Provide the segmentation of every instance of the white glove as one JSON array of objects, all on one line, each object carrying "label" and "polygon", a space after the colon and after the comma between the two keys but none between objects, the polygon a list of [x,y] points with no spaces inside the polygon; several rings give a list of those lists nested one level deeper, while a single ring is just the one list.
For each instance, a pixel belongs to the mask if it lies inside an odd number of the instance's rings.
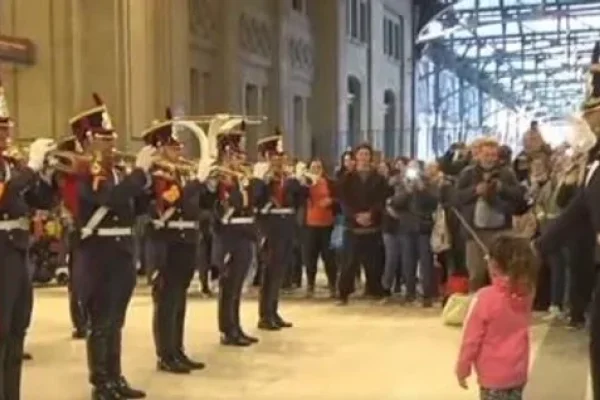
[{"label": "white glove", "polygon": [[51,139],[45,138],[41,138],[35,140],[30,147],[29,154],[28,167],[37,173],[43,169],[46,158],[49,152],[55,150],[57,146],[55,142]]},{"label": "white glove", "polygon": [[148,173],[152,166],[155,160],[156,148],[152,146],[148,145],[142,148],[138,153],[136,157],[135,163],[135,167],[140,169],[146,173]]},{"label": "white glove", "polygon": [[213,163],[211,159],[205,160],[203,159],[199,161],[197,170],[196,179],[200,182],[205,182],[208,178],[209,177],[211,172],[212,172],[212,165]]},{"label": "white glove", "polygon": [[254,165],[253,170],[253,177],[257,179],[264,180],[267,173],[268,173],[269,169],[270,168],[268,163],[266,162],[258,162]]}]

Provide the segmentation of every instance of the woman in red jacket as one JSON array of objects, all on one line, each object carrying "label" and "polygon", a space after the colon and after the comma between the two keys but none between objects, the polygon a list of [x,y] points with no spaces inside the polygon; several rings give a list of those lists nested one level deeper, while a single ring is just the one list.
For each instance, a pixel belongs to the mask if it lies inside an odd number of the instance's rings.
[{"label": "woman in red jacket", "polygon": [[337,277],[337,270],[333,251],[330,246],[331,235],[335,220],[335,199],[332,181],[324,173],[323,163],[315,158],[309,165],[310,173],[319,177],[317,182],[309,188],[306,204],[305,238],[303,250],[308,282],[307,293],[309,297],[314,294],[315,282],[319,257],[323,260],[328,281],[331,296],[335,296],[335,288]]}]

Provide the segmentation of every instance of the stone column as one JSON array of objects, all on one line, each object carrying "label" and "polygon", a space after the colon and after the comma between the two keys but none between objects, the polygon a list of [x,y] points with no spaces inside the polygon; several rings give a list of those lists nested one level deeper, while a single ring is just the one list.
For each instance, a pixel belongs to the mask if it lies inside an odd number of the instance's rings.
[{"label": "stone column", "polygon": [[128,14],[128,3],[120,0],[80,0],[80,6],[78,18],[82,21],[80,58],[83,100],[79,108],[84,109],[92,105],[91,94],[97,91],[108,106],[115,127],[120,134],[120,144],[125,144],[127,140],[127,133],[131,131],[129,119],[126,112],[128,91],[126,86],[129,82],[128,72],[130,68],[128,53],[128,39],[126,31],[129,27]]},{"label": "stone column", "polygon": [[221,0],[219,3],[219,18],[217,47],[218,54],[216,58],[217,65],[214,69],[215,73],[214,77],[215,83],[214,91],[216,99],[215,104],[220,112],[242,112],[243,108],[242,97],[242,93],[246,89],[242,88],[240,65],[239,38],[239,21],[242,3],[238,0]]},{"label": "stone column", "polygon": [[315,72],[312,96],[310,103],[311,128],[315,136],[315,147],[316,153],[327,161],[334,162],[337,157],[338,147],[338,137],[340,130],[346,129],[346,115],[347,111],[346,94],[346,59],[344,42],[346,2],[342,0],[329,0],[327,1],[311,2],[309,9],[311,22],[314,29],[314,36],[319,39],[315,41]]}]

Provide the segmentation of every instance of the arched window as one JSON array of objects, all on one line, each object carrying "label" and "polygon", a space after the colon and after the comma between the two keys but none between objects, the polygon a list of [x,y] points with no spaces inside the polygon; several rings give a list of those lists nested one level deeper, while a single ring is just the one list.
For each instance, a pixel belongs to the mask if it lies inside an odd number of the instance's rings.
[{"label": "arched window", "polygon": [[384,152],[386,156],[390,158],[395,156],[396,150],[396,145],[401,134],[401,132],[396,132],[396,115],[397,111],[396,102],[396,97],[393,91],[388,89],[384,93]]}]

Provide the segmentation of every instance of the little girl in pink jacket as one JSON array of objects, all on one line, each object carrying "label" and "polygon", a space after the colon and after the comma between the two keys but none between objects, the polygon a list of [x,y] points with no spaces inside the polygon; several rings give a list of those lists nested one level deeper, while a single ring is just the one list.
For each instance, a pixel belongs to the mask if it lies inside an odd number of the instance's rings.
[{"label": "little girl in pink jacket", "polygon": [[468,316],[465,322],[461,346],[456,368],[456,374],[460,387],[467,388],[466,380],[474,368],[480,388],[480,399],[485,400],[522,400],[522,394],[528,378],[530,345],[529,334],[529,325],[531,317],[531,307],[537,272],[536,258],[527,239],[506,235],[497,238],[489,249],[488,267],[492,282],[490,286],[480,289],[473,298]]}]

